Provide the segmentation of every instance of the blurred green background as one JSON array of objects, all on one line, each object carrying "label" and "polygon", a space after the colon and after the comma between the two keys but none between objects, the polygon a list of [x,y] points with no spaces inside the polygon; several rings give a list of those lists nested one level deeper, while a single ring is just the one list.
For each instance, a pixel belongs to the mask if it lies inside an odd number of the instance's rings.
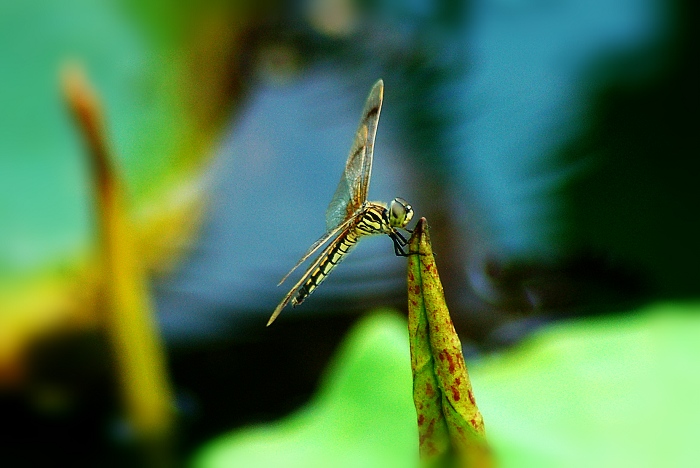
[{"label": "blurred green background", "polygon": [[[636,397],[653,388],[658,402],[675,401],[692,416],[700,412],[680,388],[698,389],[691,357],[696,357],[699,242],[697,174],[697,10],[690,1],[435,1],[353,0],[164,2],[31,0],[0,3],[0,406],[7,425],[18,429],[1,443],[9,461],[20,465],[59,459],[70,464],[132,466],[141,459],[120,405],[111,349],[100,328],[103,296],[97,207],[86,146],[61,94],[61,73],[69,63],[81,63],[101,99],[108,144],[123,184],[140,263],[148,271],[151,299],[165,346],[177,411],[176,459],[189,460],[205,442],[229,430],[281,418],[310,400],[334,351],[356,320],[379,306],[405,311],[404,260],[395,258],[387,238],[367,239],[302,308],[286,311],[270,330],[263,325],[285,291],[274,286],[325,227],[323,213],[338,182],[367,91],[380,76],[386,85],[370,198],[387,201],[400,195],[428,220],[448,303],[475,374],[474,389],[497,452],[506,466],[568,466],[586,443],[626,448],[595,451],[594,464],[608,466],[686,466],[689,436],[698,433],[677,408],[655,407]],[[662,424],[671,443],[659,444],[624,429],[609,431],[611,418],[623,428]],[[616,416],[594,414],[599,402],[633,401]],[[518,392],[546,393],[547,417]],[[557,438],[558,423],[574,429]],[[651,454],[646,460],[625,457],[634,453]],[[664,459],[663,449],[681,455]],[[626,369],[630,379],[613,379]],[[311,448],[318,440],[299,438]]]}]

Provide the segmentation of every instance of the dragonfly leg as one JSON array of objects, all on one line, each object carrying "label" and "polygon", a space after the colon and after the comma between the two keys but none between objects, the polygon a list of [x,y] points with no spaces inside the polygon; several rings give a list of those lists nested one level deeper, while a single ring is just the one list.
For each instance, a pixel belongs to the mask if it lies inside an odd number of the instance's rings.
[{"label": "dragonfly leg", "polygon": [[406,238],[397,230],[394,234],[400,239],[402,247],[408,244],[408,242]]},{"label": "dragonfly leg", "polygon": [[398,256],[407,257],[410,253],[405,252],[403,248],[407,243],[407,241],[400,233],[396,232],[389,235],[392,240],[394,245],[395,255]]},{"label": "dragonfly leg", "polygon": [[[411,255],[427,255],[417,252],[405,251],[403,247],[408,246],[408,241],[400,232],[396,231],[393,233],[389,234],[394,244],[395,256],[407,257]],[[433,253],[434,257],[436,255]]]}]

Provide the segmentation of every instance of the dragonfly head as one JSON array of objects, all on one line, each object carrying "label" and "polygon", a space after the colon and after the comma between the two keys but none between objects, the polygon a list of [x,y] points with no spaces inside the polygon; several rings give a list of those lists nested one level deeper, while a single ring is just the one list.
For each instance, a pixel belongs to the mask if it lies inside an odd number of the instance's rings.
[{"label": "dragonfly head", "polygon": [[389,225],[396,228],[404,228],[411,220],[414,213],[412,207],[406,200],[397,197],[390,203],[389,210]]}]

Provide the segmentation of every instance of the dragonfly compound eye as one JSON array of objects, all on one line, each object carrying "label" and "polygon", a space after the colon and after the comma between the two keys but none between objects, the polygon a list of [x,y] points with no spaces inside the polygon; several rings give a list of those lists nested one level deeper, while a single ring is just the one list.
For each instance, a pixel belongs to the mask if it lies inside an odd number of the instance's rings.
[{"label": "dragonfly compound eye", "polygon": [[404,199],[396,197],[390,204],[389,211],[389,220],[391,226],[403,228],[410,222],[413,216],[413,208]]}]

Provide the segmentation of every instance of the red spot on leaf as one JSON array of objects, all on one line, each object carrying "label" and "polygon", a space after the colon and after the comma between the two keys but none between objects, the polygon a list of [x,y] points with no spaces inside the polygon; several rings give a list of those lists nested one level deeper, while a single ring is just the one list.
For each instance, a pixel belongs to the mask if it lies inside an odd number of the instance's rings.
[{"label": "red spot on leaf", "polygon": [[429,397],[430,397],[434,396],[435,392],[431,384],[430,383],[426,383],[426,396]]},{"label": "red spot on leaf", "polygon": [[420,414],[418,417],[417,424],[418,422],[418,426],[422,426],[424,422],[425,418],[423,414]]},{"label": "red spot on leaf", "polygon": [[437,454],[438,452],[437,448],[436,448],[432,442],[431,441],[428,445],[428,454],[429,456],[433,456]]},{"label": "red spot on leaf", "polygon": [[454,401],[459,401],[461,397],[461,395],[459,389],[458,390],[457,386],[453,385],[451,388],[453,396]]},{"label": "red spot on leaf", "polygon": [[424,431],[419,432],[419,445],[423,445],[427,440],[430,445],[431,441],[430,440],[433,435],[434,431],[435,422],[435,418],[432,418],[426,427]]},{"label": "red spot on leaf", "polygon": [[468,393],[468,397],[472,405],[476,405],[475,399],[471,390],[469,390]]},{"label": "red spot on leaf", "polygon": [[455,370],[455,363],[453,358],[452,355],[446,352],[445,353],[446,359],[448,360],[449,364],[449,372],[450,374],[454,374]]},{"label": "red spot on leaf", "polygon": [[434,418],[432,418],[429,423],[426,432],[426,436],[428,437],[432,437],[434,430],[436,419]]}]

